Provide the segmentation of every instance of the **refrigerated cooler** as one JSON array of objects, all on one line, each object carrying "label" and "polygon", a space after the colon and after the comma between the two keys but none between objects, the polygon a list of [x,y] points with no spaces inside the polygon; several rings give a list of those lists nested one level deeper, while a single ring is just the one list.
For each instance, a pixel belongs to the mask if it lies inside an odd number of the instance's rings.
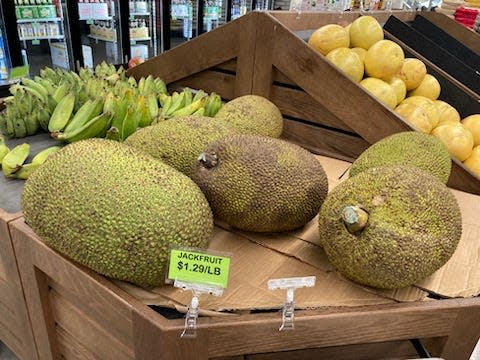
[{"label": "refrigerated cooler", "polygon": [[65,0],[15,0],[15,11],[18,35],[21,45],[21,49],[24,63],[29,65],[31,76],[38,75],[41,68],[46,66],[53,67],[58,67],[66,69],[73,69],[74,62],[73,61],[71,44],[69,36],[68,17],[66,10]]},{"label": "refrigerated cooler", "polygon": [[161,47],[159,43],[160,38],[157,25],[160,25],[159,20],[157,16],[160,5],[160,1],[148,0],[150,1],[137,1],[129,0],[129,29],[130,49],[131,57],[138,57],[144,60],[157,55],[161,52]]}]

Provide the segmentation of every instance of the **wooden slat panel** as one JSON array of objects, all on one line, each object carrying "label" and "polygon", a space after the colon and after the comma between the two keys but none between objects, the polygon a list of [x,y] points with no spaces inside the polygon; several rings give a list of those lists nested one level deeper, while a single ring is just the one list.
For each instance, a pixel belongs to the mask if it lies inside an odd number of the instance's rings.
[{"label": "wooden slat panel", "polygon": [[[236,321],[229,319],[217,319],[208,327],[210,356],[259,353],[273,351],[282,351],[353,344],[371,343],[418,338],[424,338],[446,336],[450,333],[459,310],[469,308],[475,311],[480,304],[480,299],[447,300],[402,304],[383,307],[377,307],[373,310],[364,309],[360,312],[358,308],[350,312],[314,316],[304,316],[300,313],[295,315],[295,331],[289,332],[278,332],[279,313],[271,314],[259,314],[244,316]],[[467,332],[477,328],[472,326],[462,329],[463,336],[477,337],[477,334]]]},{"label": "wooden slat panel", "polygon": [[[269,14],[277,19],[288,28],[293,31],[311,29],[315,29],[327,24],[337,23],[346,25],[363,14],[359,12],[345,12],[341,14],[334,12],[304,11],[300,12],[286,11],[270,11]],[[368,14],[378,19],[378,21],[382,23],[386,21],[392,14],[405,21],[413,20],[416,12],[410,12],[393,10],[395,11],[376,11]]]},{"label": "wooden slat panel", "polygon": [[236,20],[239,25],[238,32],[239,30],[239,44],[237,57],[236,80],[234,92],[234,97],[238,97],[247,94],[251,94],[253,85],[252,81],[254,71],[256,43],[255,44],[257,25],[259,15],[254,12],[245,15]]},{"label": "wooden slat panel", "polygon": [[194,75],[186,77],[173,83],[172,86],[189,87],[195,89],[202,89],[209,93],[214,91],[223,98],[228,100],[235,97],[235,75],[226,74],[212,70],[205,70]]},{"label": "wooden slat panel", "polygon": [[[133,359],[133,349],[123,344],[117,339],[110,334],[109,329],[103,328],[92,319],[70,303],[53,289],[49,291],[50,299],[55,321],[68,333],[72,335],[79,343],[93,353],[97,357],[105,360],[110,359],[114,360],[129,359]],[[116,324],[109,324],[113,328]]]},{"label": "wooden slat panel", "polygon": [[254,71],[252,79],[252,94],[254,94],[269,98],[272,84],[273,58],[279,55],[273,52],[274,43],[271,40],[271,35],[273,32],[275,24],[269,17],[259,15],[256,26],[256,37],[255,41],[256,45],[255,52],[255,56]]},{"label": "wooden slat panel", "polygon": [[[480,305],[469,309],[462,309],[459,314],[453,326],[451,334],[448,338],[441,354],[442,358],[450,360],[450,359],[455,360],[467,359],[470,357],[472,350],[480,339]],[[465,327],[468,327],[471,335],[467,337],[464,331]]]},{"label": "wooden slat panel", "polygon": [[132,76],[138,79],[142,76],[150,74],[156,77],[162,78],[167,84],[173,82],[211,67],[225,62],[236,57],[238,53],[238,45],[240,41],[239,37],[242,35],[238,28],[242,22],[229,22],[213,31],[200,35],[197,41],[190,41],[180,45],[156,57],[149,59],[143,63],[132,68],[127,71],[127,75]]},{"label": "wooden slat panel", "polygon": [[289,359],[304,360],[331,359],[340,360],[369,360],[374,359],[391,360],[396,359],[400,360],[417,358],[418,355],[410,341],[395,341],[376,344],[362,344],[347,346],[342,346],[323,348],[281,352],[260,354],[246,356],[246,360],[291,360]]},{"label": "wooden slat panel", "polygon": [[274,68],[273,71],[272,77],[273,81],[282,84],[286,84],[294,86],[298,86],[294,82],[276,68]]},{"label": "wooden slat panel", "polygon": [[233,59],[226,62],[220,64],[214,67],[214,69],[218,69],[235,73],[237,69],[237,63],[236,59]]},{"label": "wooden slat panel", "polygon": [[316,101],[308,94],[304,91],[275,85],[272,88],[270,96],[270,100],[277,105],[284,116],[296,118],[309,121],[309,122],[347,131],[353,132],[353,130],[342,121],[336,117],[321,104]]},{"label": "wooden slat panel", "polygon": [[422,12],[421,16],[427,19],[447,32],[468,47],[480,55],[480,35],[476,33],[457,23],[457,22],[443,14],[439,13],[431,12]]},{"label": "wooden slat panel", "polygon": [[315,153],[352,162],[370,145],[361,138],[311,125],[288,119],[284,119],[284,128],[282,137],[290,141],[298,144],[306,148]]},{"label": "wooden slat panel", "polygon": [[106,302],[100,301],[93,302],[88,300],[93,298],[96,300],[95,294],[91,293],[77,293],[71,291],[50,277],[48,281],[50,288],[64,298],[76,308],[85,316],[94,321],[101,326],[108,329],[109,333],[120,342],[130,348],[133,347],[133,335],[130,320],[122,321],[122,326],[111,326],[118,321],[118,314],[116,311],[112,311],[112,305],[108,306]]},{"label": "wooden slat panel", "polygon": [[91,352],[78,343],[77,339],[71,335],[67,332],[60,326],[56,326],[58,339],[59,351],[63,359],[70,360],[70,359],[81,360],[93,360],[97,359]]}]

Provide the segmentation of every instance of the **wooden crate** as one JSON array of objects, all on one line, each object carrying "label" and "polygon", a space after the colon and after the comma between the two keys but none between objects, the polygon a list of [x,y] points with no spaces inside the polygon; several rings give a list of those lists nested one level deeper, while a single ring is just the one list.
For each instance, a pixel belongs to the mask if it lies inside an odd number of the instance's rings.
[{"label": "wooden crate", "polygon": [[0,209],[0,340],[6,344],[20,359],[37,359],[37,355],[31,327],[20,278],[17,266],[15,252],[11,240],[8,224],[22,215],[20,214],[10,214]]},{"label": "wooden crate", "polygon": [[[279,107],[284,117],[284,137],[317,153],[346,160],[353,160],[369,145],[391,134],[413,129],[393,112],[344,75],[310,47],[301,37],[307,32],[329,23],[346,24],[362,14],[353,12],[341,14],[335,13],[305,12],[299,13],[274,11],[270,12],[253,12],[208,33],[202,35],[163,54],[129,70],[129,74],[137,78],[150,74],[161,77],[169,86],[186,86],[217,92],[226,100],[246,94],[257,94],[267,97]],[[451,187],[475,194],[480,194],[480,179],[463,166],[458,160],[452,159],[453,168],[449,183]],[[461,107],[470,113],[480,113],[480,105],[476,96],[468,91],[441,70],[437,69],[442,78],[443,92],[446,97],[452,92],[464,94],[455,98],[469,104]],[[414,20],[415,12],[394,12],[373,13],[382,23],[392,14],[405,21]]]},{"label": "wooden crate", "polygon": [[410,358],[415,354],[405,339],[429,339],[437,344],[432,352],[450,360],[466,360],[475,347],[480,331],[480,298],[439,300],[388,305],[295,311],[295,331],[278,332],[280,317],[278,312],[236,315],[225,317],[199,317],[196,339],[181,339],[180,335],[185,321],[181,318],[170,319],[136,300],[105,278],[66,259],[45,245],[24,222],[22,217],[9,223],[25,295],[31,321],[40,359],[173,359],[202,359],[224,357],[255,359],[312,359],[321,356],[338,359],[355,359]]}]

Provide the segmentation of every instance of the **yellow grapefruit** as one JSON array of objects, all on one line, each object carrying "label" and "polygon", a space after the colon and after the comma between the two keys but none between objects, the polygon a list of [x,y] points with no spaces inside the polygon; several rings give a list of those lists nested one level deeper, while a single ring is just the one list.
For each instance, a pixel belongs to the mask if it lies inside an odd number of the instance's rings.
[{"label": "yellow grapefruit", "polygon": [[404,60],[404,54],[402,48],[394,42],[389,40],[380,40],[374,44],[368,49],[364,60],[365,72],[369,77],[384,78],[397,74],[401,70]]},{"label": "yellow grapefruit", "polygon": [[385,78],[384,81],[391,85],[394,90],[397,97],[397,104],[401,103],[405,98],[406,94],[406,88],[405,84],[401,79],[396,76],[390,76],[392,77]]},{"label": "yellow grapefruit", "polygon": [[424,109],[417,105],[413,104],[406,103],[402,103],[395,108],[394,112],[400,115],[403,119],[417,130],[421,132],[427,133],[431,133],[432,127],[429,121],[428,116]]},{"label": "yellow grapefruit", "polygon": [[480,146],[476,146],[473,150],[472,153],[463,163],[466,167],[479,177],[480,177]]},{"label": "yellow grapefruit", "polygon": [[423,108],[427,114],[433,130],[439,123],[440,117],[437,107],[433,101],[423,96],[409,96],[404,99],[401,103],[409,103],[417,105]]},{"label": "yellow grapefruit", "polygon": [[468,116],[461,121],[465,128],[469,130],[472,134],[474,139],[474,146],[476,146],[480,145],[480,114],[474,114],[469,116]]},{"label": "yellow grapefruit", "polygon": [[360,82],[360,85],[366,89],[370,93],[391,109],[395,108],[397,102],[397,98],[395,92],[391,86],[383,80],[376,78],[371,77],[367,77]]},{"label": "yellow grapefruit", "polygon": [[361,59],[362,63],[363,64],[367,50],[366,50],[363,48],[358,47],[354,47],[350,49],[355,52],[359,57]]},{"label": "yellow grapefruit", "polygon": [[421,60],[414,58],[406,58],[398,75],[397,76],[405,82],[406,88],[407,90],[411,90],[417,88],[421,83],[425,76],[427,72],[426,66]]},{"label": "yellow grapefruit", "polygon": [[370,16],[360,16],[351,23],[349,30],[350,38],[350,42],[352,47],[360,47],[368,50],[373,44],[379,41],[384,39],[384,35],[382,27],[379,23],[374,17]]},{"label": "yellow grapefruit", "polygon": [[334,64],[341,70],[350,78],[355,82],[359,82],[363,79],[364,69],[363,63],[355,52],[348,48],[338,48],[329,52],[325,57]]},{"label": "yellow grapefruit", "polygon": [[349,35],[345,28],[337,24],[327,24],[314,31],[308,40],[308,44],[318,51],[322,54],[325,55],[332,50],[336,48],[345,47],[349,47]]},{"label": "yellow grapefruit", "polygon": [[448,103],[441,100],[435,100],[434,103],[438,110],[440,118],[437,126],[444,123],[449,122],[457,123],[460,122],[460,115],[456,109]]},{"label": "yellow grapefruit", "polygon": [[451,154],[461,161],[465,161],[472,154],[473,148],[473,137],[470,131],[464,128],[461,123],[456,124],[452,123],[446,123],[433,129],[432,134],[440,139],[444,143]]},{"label": "yellow grapefruit", "polygon": [[436,100],[439,96],[441,91],[441,86],[437,79],[431,74],[426,74],[419,86],[408,93],[408,96],[415,96],[417,95],[424,96],[432,100]]}]

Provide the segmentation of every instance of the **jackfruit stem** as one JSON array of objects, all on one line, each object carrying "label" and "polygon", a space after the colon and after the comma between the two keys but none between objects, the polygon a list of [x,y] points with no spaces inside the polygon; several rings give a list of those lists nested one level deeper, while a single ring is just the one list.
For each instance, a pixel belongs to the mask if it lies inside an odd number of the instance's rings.
[{"label": "jackfruit stem", "polygon": [[364,229],[368,221],[369,214],[364,210],[358,206],[346,206],[342,212],[342,219],[348,231],[352,234],[356,234]]},{"label": "jackfruit stem", "polygon": [[213,168],[217,166],[219,161],[217,155],[214,153],[203,153],[199,156],[198,160],[202,166],[208,169],[209,169]]}]

